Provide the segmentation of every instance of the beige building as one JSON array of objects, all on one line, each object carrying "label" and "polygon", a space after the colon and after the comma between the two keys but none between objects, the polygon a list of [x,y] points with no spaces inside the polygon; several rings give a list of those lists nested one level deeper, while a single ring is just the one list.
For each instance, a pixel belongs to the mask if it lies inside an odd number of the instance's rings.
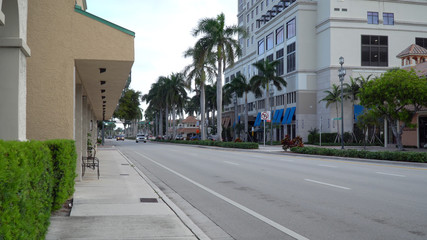
[{"label": "beige building", "polygon": [[[134,60],[134,32],[89,13],[85,0],[40,0],[36,1],[16,0],[0,0],[0,105],[0,139],[13,140],[34,139],[38,140],[55,139],[75,139],[80,162],[82,155],[86,154],[86,146],[88,133],[92,134],[93,142],[96,136],[97,122],[111,118],[130,73]],[[80,166],[76,171],[80,173]]]}]

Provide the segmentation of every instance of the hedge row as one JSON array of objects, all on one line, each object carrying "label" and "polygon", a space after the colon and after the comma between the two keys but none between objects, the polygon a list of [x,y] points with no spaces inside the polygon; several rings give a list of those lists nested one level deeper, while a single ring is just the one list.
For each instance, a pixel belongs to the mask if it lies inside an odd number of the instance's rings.
[{"label": "hedge row", "polygon": [[387,151],[383,151],[373,152],[364,150],[346,149],[348,150],[311,147],[295,147],[290,149],[291,151],[297,153],[319,155],[334,156],[347,157],[360,158],[371,159],[386,160],[395,161],[414,162],[427,163],[427,153],[417,152],[409,152]]},{"label": "hedge row", "polygon": [[207,140],[197,140],[193,141],[179,140],[157,140],[155,141],[161,142],[165,142],[183,144],[199,145],[214,146],[222,147],[227,148],[231,148],[250,149],[256,149],[260,148],[258,143],[248,142],[223,142]]},{"label": "hedge row", "polygon": [[58,209],[65,200],[72,195],[74,188],[74,184],[76,160],[76,154],[74,141],[68,140],[53,140],[45,142],[35,141],[26,142],[6,141],[0,141],[0,239],[43,239],[47,231],[49,224],[49,219],[52,211]]}]

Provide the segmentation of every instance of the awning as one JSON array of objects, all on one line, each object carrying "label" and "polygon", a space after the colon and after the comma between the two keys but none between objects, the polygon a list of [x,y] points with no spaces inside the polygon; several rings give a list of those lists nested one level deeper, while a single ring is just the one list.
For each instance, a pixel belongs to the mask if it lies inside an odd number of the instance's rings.
[{"label": "awning", "polygon": [[226,118],[224,126],[224,128],[227,128],[231,121],[231,118]]},{"label": "awning", "polygon": [[289,116],[288,116],[286,124],[291,124],[294,113],[295,113],[296,107],[292,107],[290,111]]},{"label": "awning", "polygon": [[254,127],[255,127],[259,126],[261,119],[261,114],[260,111],[257,115],[256,119],[254,123]]},{"label": "awning", "polygon": [[290,111],[290,108],[287,108],[282,122],[283,126],[285,124],[287,124],[287,119],[289,115]]},{"label": "awning", "polygon": [[357,117],[361,114],[363,113],[364,109],[364,107],[360,105],[354,105],[354,114],[355,122],[357,122]]},{"label": "awning", "polygon": [[281,120],[283,119],[281,119],[283,115],[284,109],[279,109],[275,116],[275,119],[273,123],[281,123]]},{"label": "awning", "polygon": [[[238,123],[240,123],[240,116],[238,116],[237,124]],[[234,122],[233,127],[234,128],[235,128],[236,122]]]}]

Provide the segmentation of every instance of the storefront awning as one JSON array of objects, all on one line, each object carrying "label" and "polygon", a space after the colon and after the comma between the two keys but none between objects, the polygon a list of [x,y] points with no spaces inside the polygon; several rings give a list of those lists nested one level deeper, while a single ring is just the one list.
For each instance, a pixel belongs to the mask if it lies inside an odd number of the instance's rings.
[{"label": "storefront awning", "polygon": [[260,125],[261,119],[261,115],[260,111],[257,115],[254,125],[254,127],[256,127]]},{"label": "storefront awning", "polygon": [[357,117],[361,114],[363,113],[364,109],[364,107],[360,105],[354,105],[354,114],[355,122],[357,122]]}]

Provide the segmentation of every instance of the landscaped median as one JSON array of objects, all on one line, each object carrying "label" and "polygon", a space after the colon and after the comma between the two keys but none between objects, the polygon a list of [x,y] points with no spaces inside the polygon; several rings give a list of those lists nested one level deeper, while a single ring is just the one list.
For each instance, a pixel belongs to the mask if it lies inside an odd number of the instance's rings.
[{"label": "landscaped median", "polygon": [[0,140],[0,239],[43,239],[48,229],[51,212],[60,208],[62,204],[74,193],[74,180],[76,176],[75,172],[77,155],[74,141],[70,140],[51,140],[43,142],[39,141],[20,142],[14,141],[4,141]]},{"label": "landscaped median", "polygon": [[336,149],[316,147],[292,147],[290,150],[295,153],[331,156],[347,157],[356,158],[373,159],[395,161],[412,162],[427,163],[427,153],[419,152],[412,152],[406,151],[402,152],[396,151],[371,151],[350,149],[344,150],[340,149]]},{"label": "landscaped median", "polygon": [[214,146],[226,148],[231,148],[250,149],[256,149],[260,148],[258,143],[248,142],[225,142],[206,140],[196,140],[192,141],[182,140],[154,140],[152,141],[163,142],[173,143],[182,144],[201,145],[210,146]]}]

